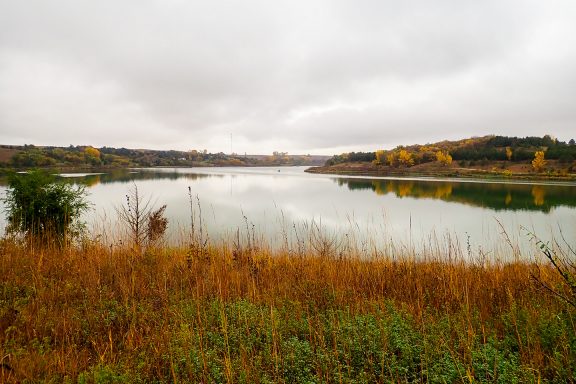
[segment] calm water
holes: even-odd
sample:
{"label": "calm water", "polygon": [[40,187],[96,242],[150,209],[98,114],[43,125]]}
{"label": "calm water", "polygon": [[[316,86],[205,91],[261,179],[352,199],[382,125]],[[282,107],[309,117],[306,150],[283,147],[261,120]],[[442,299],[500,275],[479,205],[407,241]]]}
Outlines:
{"label": "calm water", "polygon": [[115,208],[125,203],[125,196],[133,184],[137,185],[141,195],[156,202],[156,206],[167,204],[166,215],[169,219],[169,240],[176,243],[183,238],[182,234],[190,227],[190,206],[188,186],[193,194],[195,215],[198,215],[198,200],[206,230],[212,240],[229,239],[238,230],[244,235],[248,228],[274,246],[282,245],[286,240],[293,241],[310,227],[319,228],[328,236],[343,236],[365,247],[385,245],[393,240],[396,245],[417,248],[448,239],[463,248],[487,254],[499,252],[506,247],[503,240],[501,224],[513,242],[522,245],[530,242],[522,225],[546,240],[553,238],[560,239],[560,230],[571,245],[576,242],[576,184],[482,182],[427,179],[356,178],[308,174],[304,172],[305,167],[283,167],[279,168],[233,168],[145,169],[125,170],[102,174],[70,174],[64,175],[87,185],[94,210],[85,218],[95,229],[116,221]]}

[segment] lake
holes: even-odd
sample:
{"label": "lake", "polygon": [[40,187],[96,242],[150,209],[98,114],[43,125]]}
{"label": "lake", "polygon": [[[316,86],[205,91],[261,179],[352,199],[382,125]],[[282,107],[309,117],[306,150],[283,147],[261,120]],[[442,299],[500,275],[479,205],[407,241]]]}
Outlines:
{"label": "lake", "polygon": [[297,242],[314,230],[335,241],[343,239],[357,247],[368,250],[373,248],[420,249],[450,243],[466,254],[502,255],[511,253],[503,231],[513,244],[525,249],[529,241],[528,232],[532,232],[545,240],[565,238],[572,246],[576,240],[576,185],[572,183],[538,183],[419,178],[373,178],[310,174],[303,172],[307,167],[231,168],[164,168],[116,170],[100,174],[62,174],[67,178],[86,185],[94,208],[85,218],[94,233],[116,227],[116,208],[124,204],[130,188],[137,184],[140,195],[159,206],[167,204],[166,216],[169,220],[168,241],[175,244],[185,241],[191,222],[190,189],[196,229],[201,215],[203,228],[212,241],[228,241],[239,236],[244,238],[249,234],[274,248]]}

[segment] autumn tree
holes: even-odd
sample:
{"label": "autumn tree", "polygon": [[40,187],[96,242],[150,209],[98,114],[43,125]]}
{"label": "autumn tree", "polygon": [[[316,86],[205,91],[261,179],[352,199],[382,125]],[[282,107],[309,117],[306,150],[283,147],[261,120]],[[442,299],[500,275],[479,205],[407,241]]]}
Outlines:
{"label": "autumn tree", "polygon": [[376,156],[374,163],[379,165],[381,164],[385,164],[386,162],[386,151],[382,150],[377,150],[375,154]]}
{"label": "autumn tree", "polygon": [[97,166],[101,164],[101,154],[99,150],[90,146],[84,149],[84,153],[86,158],[86,161],[93,165]]}
{"label": "autumn tree", "polygon": [[85,148],[84,152],[88,155],[92,157],[97,158],[99,159],[101,155],[99,150],[90,146]]}
{"label": "autumn tree", "polygon": [[438,151],[437,153],[436,151],[436,160],[440,163],[444,165],[450,165],[452,162],[452,156],[447,152]]}
{"label": "autumn tree", "polygon": [[196,150],[192,150],[188,151],[188,158],[191,160],[196,160],[199,156],[199,152]]}
{"label": "autumn tree", "polygon": [[509,162],[510,160],[511,162],[512,158],[513,152],[511,148],[510,147],[506,147],[506,156]]}
{"label": "autumn tree", "polygon": [[398,161],[400,165],[403,165],[409,167],[413,165],[414,165],[414,161],[413,157],[411,153],[404,149],[401,149],[398,154]]}
{"label": "autumn tree", "polygon": [[386,162],[391,166],[396,166],[397,164],[397,157],[395,153],[394,152],[390,152],[390,153],[386,155]]}
{"label": "autumn tree", "polygon": [[534,170],[538,172],[542,171],[547,162],[546,163],[544,151],[536,151],[534,157],[532,161],[532,166]]}

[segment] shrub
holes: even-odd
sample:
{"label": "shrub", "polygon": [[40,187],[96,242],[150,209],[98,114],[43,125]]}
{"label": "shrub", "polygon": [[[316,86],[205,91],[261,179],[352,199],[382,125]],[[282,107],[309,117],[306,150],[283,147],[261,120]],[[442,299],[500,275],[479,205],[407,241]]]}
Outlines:
{"label": "shrub", "polygon": [[168,220],[163,216],[167,205],[164,205],[158,209],[154,210],[150,199],[144,201],[138,190],[138,188],[135,183],[126,196],[126,205],[115,208],[119,218],[127,226],[133,244],[138,248],[145,245],[152,245],[162,239],[167,228]]}
{"label": "shrub", "polygon": [[39,239],[43,241],[56,240],[62,243],[71,235],[77,235],[81,226],[78,220],[81,214],[89,208],[84,187],[68,184],[43,171],[36,170],[26,173],[12,173],[9,177],[9,184],[6,196],[3,200],[6,210],[8,222],[7,233],[19,233],[30,239]]}

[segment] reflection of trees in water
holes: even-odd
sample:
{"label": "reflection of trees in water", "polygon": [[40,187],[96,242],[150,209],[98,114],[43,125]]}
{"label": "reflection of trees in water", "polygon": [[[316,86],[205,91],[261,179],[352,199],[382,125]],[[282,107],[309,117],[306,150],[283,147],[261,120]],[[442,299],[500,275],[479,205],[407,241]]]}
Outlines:
{"label": "reflection of trees in water", "polygon": [[534,198],[534,205],[539,206],[540,206],[544,205],[545,199],[545,191],[543,187],[541,186],[533,186],[531,193]]}
{"label": "reflection of trees in water", "polygon": [[435,196],[437,199],[449,198],[452,193],[453,188],[452,184],[451,184],[445,183],[447,184],[443,184],[439,185],[436,189]]}
{"label": "reflection of trees in water", "polygon": [[173,180],[182,179],[195,180],[213,177],[224,177],[220,175],[203,174],[193,173],[169,172],[142,170],[114,170],[107,173],[90,175],[78,179],[77,181],[82,183],[88,186],[92,186],[100,183],[104,184],[113,183],[128,183],[136,181],[153,180]]}
{"label": "reflection of trees in water", "polygon": [[89,187],[91,187],[101,183],[101,175],[97,174],[99,175],[88,175],[84,177],[81,179],[83,184]]}
{"label": "reflection of trees in water", "polygon": [[397,195],[400,197],[404,197],[412,195],[413,193],[414,184],[411,182],[407,183],[402,183],[398,185],[397,190]]}
{"label": "reflection of trees in water", "polygon": [[[69,182],[81,184],[91,187],[98,184],[119,183],[130,183],[135,181],[152,180],[159,180],[164,179],[173,180],[182,179],[195,180],[214,177],[224,177],[223,175],[192,173],[179,172],[173,171],[143,170],[116,169],[114,170],[107,170],[103,173],[93,174],[81,174],[77,177],[65,177]],[[0,177],[0,185],[7,185],[7,177]]]}
{"label": "reflection of trees in water", "polygon": [[466,183],[431,181],[396,180],[337,179],[339,186],[346,186],[351,190],[361,190],[369,189],[380,195],[385,195],[391,193],[401,198],[405,197],[438,199],[450,202],[456,202],[469,205],[490,208],[497,210],[538,210],[546,212],[557,206],[565,206],[576,207],[576,201],[573,197],[576,191],[576,186],[515,184],[495,183]]}

